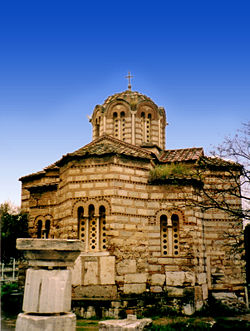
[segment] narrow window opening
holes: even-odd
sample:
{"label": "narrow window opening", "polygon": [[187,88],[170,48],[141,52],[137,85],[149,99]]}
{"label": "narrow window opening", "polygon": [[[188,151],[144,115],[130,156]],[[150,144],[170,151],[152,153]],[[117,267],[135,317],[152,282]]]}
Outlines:
{"label": "narrow window opening", "polygon": [[45,233],[45,238],[49,238],[50,226],[50,220],[46,220],[45,225],[45,232],[44,235]]}
{"label": "narrow window opening", "polygon": [[86,223],[84,217],[84,211],[83,207],[79,207],[78,210],[78,237],[80,241],[81,239],[84,243],[86,239]]}
{"label": "narrow window opening", "polygon": [[42,220],[38,220],[37,225],[37,238],[41,238],[42,236]]}
{"label": "narrow window opening", "polygon": [[94,251],[98,250],[98,227],[96,223],[96,219],[94,213],[95,215],[95,209],[93,204],[89,205],[89,238],[93,238],[89,241],[89,249],[90,251]]}
{"label": "narrow window opening", "polygon": [[179,254],[179,216],[176,214],[172,214],[171,216],[171,220],[169,223],[166,215],[161,215],[160,220],[160,224],[161,250],[161,254],[164,256],[178,256]]}
{"label": "narrow window opening", "polygon": [[168,246],[167,229],[167,216],[165,215],[161,215],[160,219],[160,223],[161,239],[161,252],[164,256],[168,255]]}
{"label": "narrow window opening", "polygon": [[106,219],[105,208],[104,206],[100,206],[99,211],[99,226],[100,232],[99,230],[100,235],[99,238],[100,246],[101,250],[105,250],[106,248]]}
{"label": "narrow window opening", "polygon": [[97,139],[100,135],[100,118],[98,119],[96,119],[96,137]]}

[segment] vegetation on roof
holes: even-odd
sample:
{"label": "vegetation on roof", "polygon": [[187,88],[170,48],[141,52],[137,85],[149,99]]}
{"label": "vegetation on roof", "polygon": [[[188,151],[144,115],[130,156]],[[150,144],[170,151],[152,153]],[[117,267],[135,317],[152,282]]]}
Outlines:
{"label": "vegetation on roof", "polygon": [[194,165],[183,163],[171,163],[169,164],[161,165],[157,165],[155,168],[150,171],[149,180],[150,184],[170,184],[183,185],[192,184],[198,185],[202,184],[197,175],[197,173],[194,167]]}

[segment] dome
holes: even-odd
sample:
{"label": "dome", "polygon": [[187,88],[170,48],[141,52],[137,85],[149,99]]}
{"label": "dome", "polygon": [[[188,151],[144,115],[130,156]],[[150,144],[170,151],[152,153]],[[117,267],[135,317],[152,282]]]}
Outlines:
{"label": "dome", "polygon": [[142,102],[145,101],[152,103],[155,105],[153,101],[147,96],[140,93],[136,91],[127,90],[122,92],[114,94],[110,96],[104,101],[103,106],[108,106],[111,102],[122,100],[130,104],[137,104]]}
{"label": "dome", "polygon": [[131,91],[129,88],[128,90],[118,93],[113,94],[106,99],[102,105],[97,105],[94,110],[91,120],[93,128],[93,140],[104,134],[107,134],[128,143],[140,146],[144,145],[145,143],[150,144],[157,145],[161,148],[165,148],[165,133],[166,119],[164,107],[159,107],[147,96],[136,91]]}

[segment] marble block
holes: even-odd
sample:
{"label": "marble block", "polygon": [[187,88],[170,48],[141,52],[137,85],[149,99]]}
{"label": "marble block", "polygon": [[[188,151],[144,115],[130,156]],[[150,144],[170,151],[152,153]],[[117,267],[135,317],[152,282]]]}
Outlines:
{"label": "marble block", "polygon": [[42,269],[38,270],[32,269],[27,269],[23,303],[23,311],[31,313],[46,313],[58,313],[69,312],[71,309],[71,270],[46,270]]}

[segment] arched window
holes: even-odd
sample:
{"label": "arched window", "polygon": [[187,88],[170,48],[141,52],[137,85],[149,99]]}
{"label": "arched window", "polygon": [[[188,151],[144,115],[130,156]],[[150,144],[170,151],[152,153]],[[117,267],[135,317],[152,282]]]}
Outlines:
{"label": "arched window", "polygon": [[113,115],[113,127],[114,133],[113,131],[114,137],[118,138],[119,134],[119,129],[118,116],[117,112],[114,112]]}
{"label": "arched window", "polygon": [[178,256],[179,254],[179,217],[178,215],[173,213],[170,218],[169,220],[166,215],[161,215],[160,220],[161,242],[161,254],[164,256]]}
{"label": "arched window", "polygon": [[93,251],[98,250],[98,242],[97,237],[98,239],[98,233],[97,220],[94,214],[95,214],[95,209],[93,205],[89,205],[89,238],[88,247],[90,251]]}
{"label": "arched window", "polygon": [[37,238],[41,238],[42,236],[42,220],[38,220],[37,225]]}
{"label": "arched window", "polygon": [[168,234],[167,221],[167,217],[166,215],[162,215],[160,218],[160,222],[161,236],[161,251],[162,255],[168,255]]}
{"label": "arched window", "polygon": [[45,225],[44,237],[47,238],[49,238],[50,226],[50,220],[46,220]]}
{"label": "arched window", "polygon": [[84,217],[84,211],[83,207],[79,207],[78,210],[78,238],[84,242],[85,242],[85,240],[86,234],[85,236],[86,225]]}
{"label": "arched window", "polygon": [[100,248],[102,249],[106,249],[106,239],[107,241],[106,234],[106,213],[105,208],[104,206],[100,206],[99,211],[99,229],[100,235]]}
{"label": "arched window", "polygon": [[122,140],[125,141],[125,113],[123,110],[120,115],[121,117],[121,132]]}
{"label": "arched window", "polygon": [[151,138],[151,114],[149,113],[147,117],[146,124],[146,142],[150,142]]}
{"label": "arched window", "polygon": [[172,251],[174,256],[175,256],[179,254],[179,218],[177,214],[172,214],[171,218],[172,224],[173,234]]}
{"label": "arched window", "polygon": [[84,211],[83,207],[79,207],[77,211],[78,219],[78,231],[79,235],[78,238],[84,242],[86,251],[98,251],[106,249],[106,211],[104,206],[100,206],[99,210],[97,212],[97,216],[95,213],[95,208],[93,204],[90,204],[86,209],[88,215],[84,216]]}
{"label": "arched window", "polygon": [[96,118],[96,137],[97,139],[100,135],[100,116],[97,120]]}

